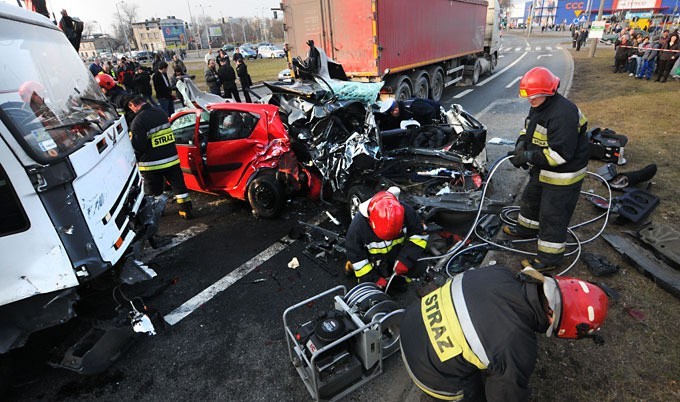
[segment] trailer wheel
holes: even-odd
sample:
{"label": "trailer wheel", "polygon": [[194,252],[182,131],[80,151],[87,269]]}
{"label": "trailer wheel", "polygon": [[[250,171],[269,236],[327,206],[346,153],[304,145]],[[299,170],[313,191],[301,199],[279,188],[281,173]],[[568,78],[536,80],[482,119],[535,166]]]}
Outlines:
{"label": "trailer wheel", "polygon": [[274,218],[280,214],[283,208],[285,200],[281,185],[272,174],[264,174],[254,179],[250,184],[247,191],[248,200],[255,214],[263,218]]}
{"label": "trailer wheel", "polygon": [[443,95],[444,87],[444,78],[443,73],[441,69],[436,69],[431,75],[431,83],[430,87],[431,91],[431,99],[435,101],[439,101]]}
{"label": "trailer wheel", "polygon": [[414,80],[413,91],[413,96],[419,98],[428,98],[429,92],[429,84],[427,75],[422,71],[421,74]]}
{"label": "trailer wheel", "polygon": [[406,100],[412,98],[412,94],[411,87],[409,83],[409,79],[406,77],[402,77],[398,82],[395,88],[394,96],[396,100],[401,101]]}

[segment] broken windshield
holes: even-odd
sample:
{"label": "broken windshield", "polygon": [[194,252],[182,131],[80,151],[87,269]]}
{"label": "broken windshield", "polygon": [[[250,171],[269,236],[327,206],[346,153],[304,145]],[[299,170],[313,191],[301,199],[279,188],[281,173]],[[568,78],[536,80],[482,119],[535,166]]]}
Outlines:
{"label": "broken windshield", "polygon": [[0,117],[29,155],[38,162],[49,163],[66,157],[111,125],[118,116],[114,107],[107,102],[91,74],[65,37],[60,31],[4,19],[0,27],[0,53],[6,56],[0,60]]}

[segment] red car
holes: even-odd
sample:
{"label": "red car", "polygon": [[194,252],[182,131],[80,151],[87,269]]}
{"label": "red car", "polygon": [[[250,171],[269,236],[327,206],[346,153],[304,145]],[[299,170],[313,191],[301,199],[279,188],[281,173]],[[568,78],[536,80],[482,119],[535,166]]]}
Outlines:
{"label": "red car", "polygon": [[303,193],[312,198],[317,198],[320,190],[320,181],[317,175],[312,174],[300,164],[291,148],[287,133],[280,119],[278,107],[272,105],[237,103],[216,103],[205,105],[203,109],[186,109],[178,112],[171,117],[170,122],[175,136],[177,148],[186,185],[191,190],[215,194],[226,194],[234,198],[248,201],[256,214],[266,218],[276,217],[281,211],[287,198],[294,193]]}

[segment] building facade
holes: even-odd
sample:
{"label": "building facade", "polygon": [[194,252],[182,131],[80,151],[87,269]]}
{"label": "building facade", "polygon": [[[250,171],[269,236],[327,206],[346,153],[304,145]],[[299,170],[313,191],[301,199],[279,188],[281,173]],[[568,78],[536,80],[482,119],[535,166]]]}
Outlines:
{"label": "building facade", "polygon": [[79,55],[85,60],[99,56],[102,52],[112,53],[118,50],[121,44],[118,40],[107,35],[97,34],[89,36],[84,36],[81,40],[79,51]]}
{"label": "building facade", "polygon": [[[677,0],[604,0],[603,18],[613,22],[625,22],[640,28],[644,28],[650,25],[664,25],[677,24],[679,9]],[[596,20],[599,9],[600,2],[596,0],[536,0],[525,2],[523,20],[527,23],[532,20],[534,26],[569,25],[573,24],[583,25]]]}
{"label": "building facade", "polygon": [[187,41],[186,27],[184,21],[176,18],[172,15],[164,19],[157,18],[134,23],[132,24],[134,37],[138,47],[137,50],[152,51],[180,48],[186,47]]}

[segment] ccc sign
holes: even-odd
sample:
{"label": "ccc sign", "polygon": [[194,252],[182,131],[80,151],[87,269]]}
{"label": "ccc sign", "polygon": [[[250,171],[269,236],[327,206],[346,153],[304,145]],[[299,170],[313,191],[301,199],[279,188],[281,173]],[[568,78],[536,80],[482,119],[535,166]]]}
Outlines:
{"label": "ccc sign", "polygon": [[580,10],[584,9],[584,2],[568,2],[570,3],[566,3],[565,8],[568,10]]}

